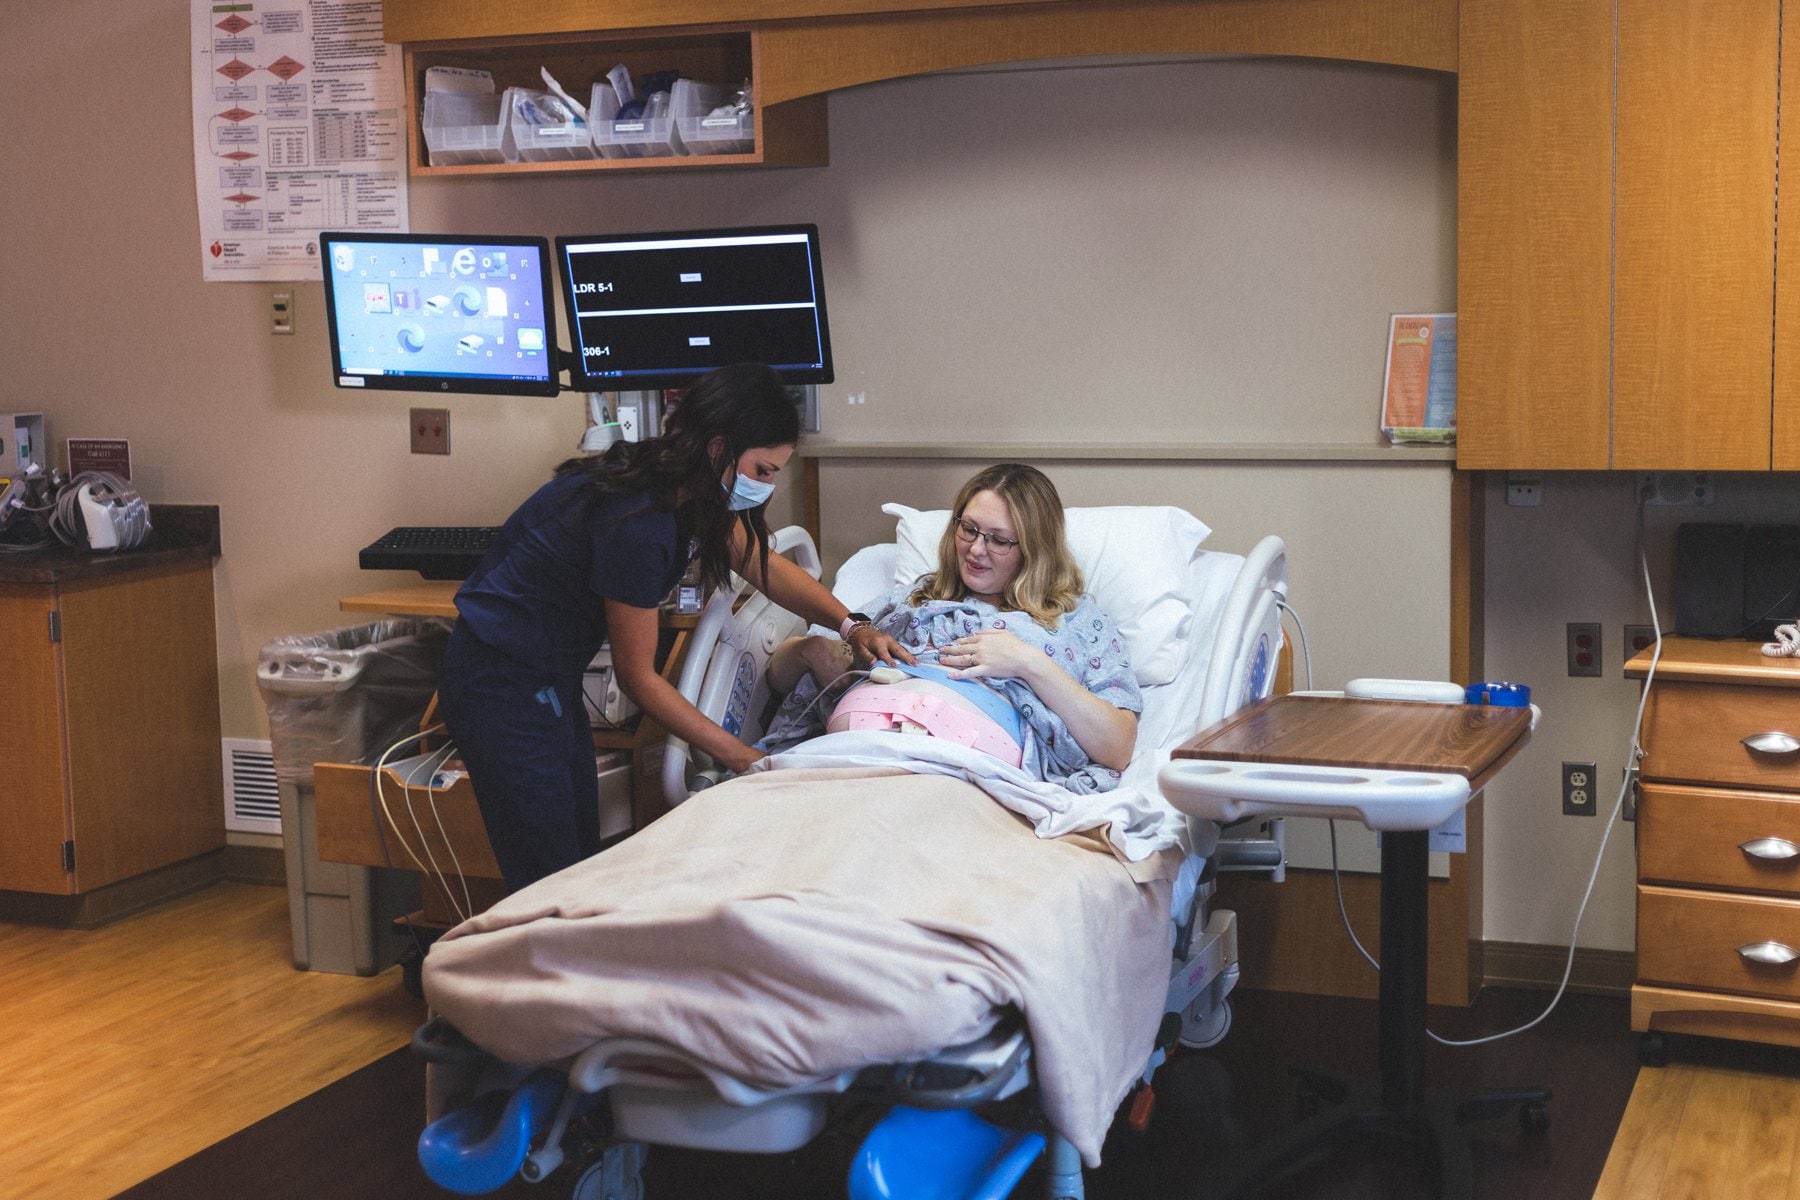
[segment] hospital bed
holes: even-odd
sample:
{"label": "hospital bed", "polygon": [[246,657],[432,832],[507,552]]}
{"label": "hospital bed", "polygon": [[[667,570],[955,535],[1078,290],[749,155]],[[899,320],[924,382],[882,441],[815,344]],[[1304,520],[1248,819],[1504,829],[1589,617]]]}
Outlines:
{"label": "hospital bed", "polygon": [[[831,735],[809,744],[822,754],[729,781],[672,738],[662,772],[671,813],[597,859],[531,887],[446,937],[426,960],[425,985],[436,1015],[414,1039],[431,1066],[430,1124],[420,1142],[421,1163],[438,1183],[467,1194],[493,1190],[514,1176],[543,1180],[577,1147],[592,1161],[574,1186],[580,1200],[637,1198],[645,1145],[778,1153],[804,1146],[851,1102],[894,1105],[861,1147],[849,1181],[852,1199],[909,1195],[908,1172],[931,1180],[932,1195],[1005,1196],[1042,1152],[1049,1197],[1082,1196],[1081,1162],[1094,1163],[1112,1113],[1140,1076],[1146,1083],[1175,1044],[1212,1045],[1226,1034],[1237,971],[1234,914],[1209,910],[1216,825],[1179,814],[1159,796],[1155,774],[1187,736],[1272,690],[1287,569],[1281,540],[1267,537],[1245,557],[1197,548],[1207,529],[1180,509],[1070,509],[1070,543],[1096,597],[1128,639],[1145,699],[1136,754],[1119,790],[1058,808],[1029,793],[997,803],[971,788],[957,761],[914,764],[903,781],[836,754],[843,738],[936,741],[891,734]],[[813,1027],[838,1021],[835,991],[879,992],[860,977],[886,968],[853,962],[819,989],[834,993],[808,1024],[723,996],[716,1012],[699,1003],[679,1035],[645,1036],[641,1028],[588,1028],[584,1000],[640,990],[644,1011],[672,1006],[646,979],[662,969],[626,955],[570,982],[561,957],[587,920],[609,946],[631,941],[639,915],[587,911],[582,869],[611,870],[607,887],[652,892],[673,865],[631,858],[641,851],[721,854],[694,870],[739,869],[727,844],[779,823],[775,815],[804,824],[791,837],[869,857],[843,869],[875,890],[904,890],[909,874],[935,880],[915,921],[948,959],[943,980],[900,994],[869,1028],[877,1047],[917,1009],[980,1008],[980,1027],[922,1052],[873,1062],[812,1047]],[[714,595],[693,634],[679,688],[707,714],[749,742],[761,734],[774,707],[762,675],[770,653],[803,624],[759,594]],[[946,913],[965,872],[998,863],[1033,874],[1035,926],[1082,919],[1076,962],[1066,964],[1043,935],[1011,928],[963,939]],[[857,551],[838,572],[833,591],[855,609],[930,564],[946,515],[888,506],[899,519],[895,541]],[[676,989],[694,948],[738,938],[747,957],[781,957],[780,945],[724,919],[691,935],[677,922],[648,936],[670,956],[666,986]],[[1059,1003],[993,1002],[993,966],[1038,937],[1052,961],[1009,968],[1033,998],[1065,988],[1078,1017],[1093,1009],[1102,1027],[1075,1038]],[[896,803],[926,826],[914,839],[825,827],[879,785],[909,789]],[[968,833],[980,862],[945,866],[933,837],[947,828]],[[733,1062],[730,1025],[775,1025],[758,1057]],[[781,530],[773,544],[817,577],[818,556],[801,530]],[[697,963],[693,975],[724,974],[726,991],[768,986],[739,979],[740,963]],[[798,961],[802,975],[858,948],[845,939]],[[977,1114],[1018,1110],[1021,1100],[1044,1120],[990,1124]],[[734,915],[776,907],[759,895],[720,906]],[[833,1061],[786,1063],[796,1039]],[[803,898],[841,884],[782,883]],[[1096,900],[1117,895],[1127,915],[1114,918]],[[798,1007],[817,1008],[819,995],[797,987]]]}

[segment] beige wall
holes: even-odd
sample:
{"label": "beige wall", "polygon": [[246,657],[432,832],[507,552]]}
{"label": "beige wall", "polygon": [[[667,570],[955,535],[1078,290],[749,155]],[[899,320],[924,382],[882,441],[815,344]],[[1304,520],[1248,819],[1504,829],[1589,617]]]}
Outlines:
{"label": "beige wall", "polygon": [[[811,219],[822,227],[839,381],[821,390],[825,436],[839,440],[1044,441],[1371,442],[1387,313],[1454,307],[1454,82],[1438,75],[1326,63],[1211,61],[964,74],[872,86],[832,96],[830,168],[584,178],[419,181],[411,188],[414,229],[542,233]],[[356,550],[393,524],[496,521],[572,448],[583,424],[579,400],[452,399],[454,455],[407,454],[403,397],[337,392],[328,382],[319,285],[299,286],[296,337],[268,335],[268,284],[201,284],[193,187],[186,5],[167,0],[0,6],[0,94],[14,115],[0,134],[8,174],[0,325],[15,346],[0,408],[42,408],[54,443],[69,436],[129,436],[142,489],[154,501],[220,504],[226,551],[216,574],[224,732],[260,737],[266,726],[251,667],[267,638],[344,622],[335,600],[385,580],[355,568]],[[1265,531],[1287,536],[1321,687],[1363,674],[1443,675],[1448,665],[1448,468],[1394,458],[1378,463],[1047,463],[1073,504],[1147,498],[1186,504],[1216,528],[1212,545],[1242,551]],[[1613,681],[1600,708],[1549,683],[1565,619],[1623,620],[1611,590],[1573,611],[1500,582],[1514,566],[1546,564],[1580,595],[1594,545],[1629,537],[1630,518],[1590,483],[1565,491],[1552,483],[1546,518],[1495,510],[1489,668],[1545,686],[1548,727],[1489,804],[1488,936],[1529,942],[1565,937],[1574,902],[1541,904],[1543,861],[1577,894],[1582,839],[1600,823],[1561,819],[1541,776],[1576,745],[1604,765],[1628,686]],[[879,530],[880,499],[940,504],[970,464],[834,459],[825,466],[828,560]],[[1611,874],[1582,937],[1589,946],[1629,946],[1629,881]]]}

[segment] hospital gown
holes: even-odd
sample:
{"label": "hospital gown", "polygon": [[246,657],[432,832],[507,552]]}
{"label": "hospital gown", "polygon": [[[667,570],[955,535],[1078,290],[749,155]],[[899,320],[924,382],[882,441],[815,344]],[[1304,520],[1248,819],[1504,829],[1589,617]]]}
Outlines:
{"label": "hospital gown", "polygon": [[[983,629],[1006,629],[1057,662],[1091,692],[1116,707],[1140,714],[1142,699],[1118,629],[1090,596],[1083,593],[1076,608],[1063,616],[1056,630],[1047,630],[1024,612],[1004,611],[976,599],[908,603],[914,584],[898,586],[866,610],[876,627],[902,644],[922,662],[936,664],[939,650],[961,636]],[[1029,773],[1082,794],[1110,791],[1119,785],[1121,773],[1091,761],[1059,716],[1043,704],[1023,679],[991,677],[985,679],[1019,712],[1024,730],[1021,767]],[[837,694],[861,677],[857,676],[838,684],[821,700],[818,683],[807,675],[783,703],[760,746],[775,752],[822,733]]]}

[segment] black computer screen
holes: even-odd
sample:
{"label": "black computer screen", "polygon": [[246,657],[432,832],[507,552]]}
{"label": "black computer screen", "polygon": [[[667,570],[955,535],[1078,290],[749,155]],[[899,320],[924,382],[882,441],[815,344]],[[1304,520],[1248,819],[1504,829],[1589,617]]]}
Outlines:
{"label": "black computer screen", "polygon": [[554,396],[560,391],[546,238],[537,237],[329,232],[320,236],[333,376],[338,387],[440,392]]}
{"label": "black computer screen", "polygon": [[790,384],[829,383],[833,375],[817,227],[793,225],[699,231],[556,238],[558,264],[572,340],[572,384],[592,390],[644,390],[685,387],[713,368],[745,361],[767,362]]}

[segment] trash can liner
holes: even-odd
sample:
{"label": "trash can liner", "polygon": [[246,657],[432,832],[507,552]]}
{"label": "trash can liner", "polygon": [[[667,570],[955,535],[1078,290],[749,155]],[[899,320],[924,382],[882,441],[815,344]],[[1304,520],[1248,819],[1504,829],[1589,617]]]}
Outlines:
{"label": "trash can liner", "polygon": [[274,639],[260,649],[257,677],[268,713],[275,770],[278,782],[310,784],[316,762],[371,763],[394,742],[416,732],[436,684],[436,674],[452,622],[442,618],[393,618],[362,625]]}

